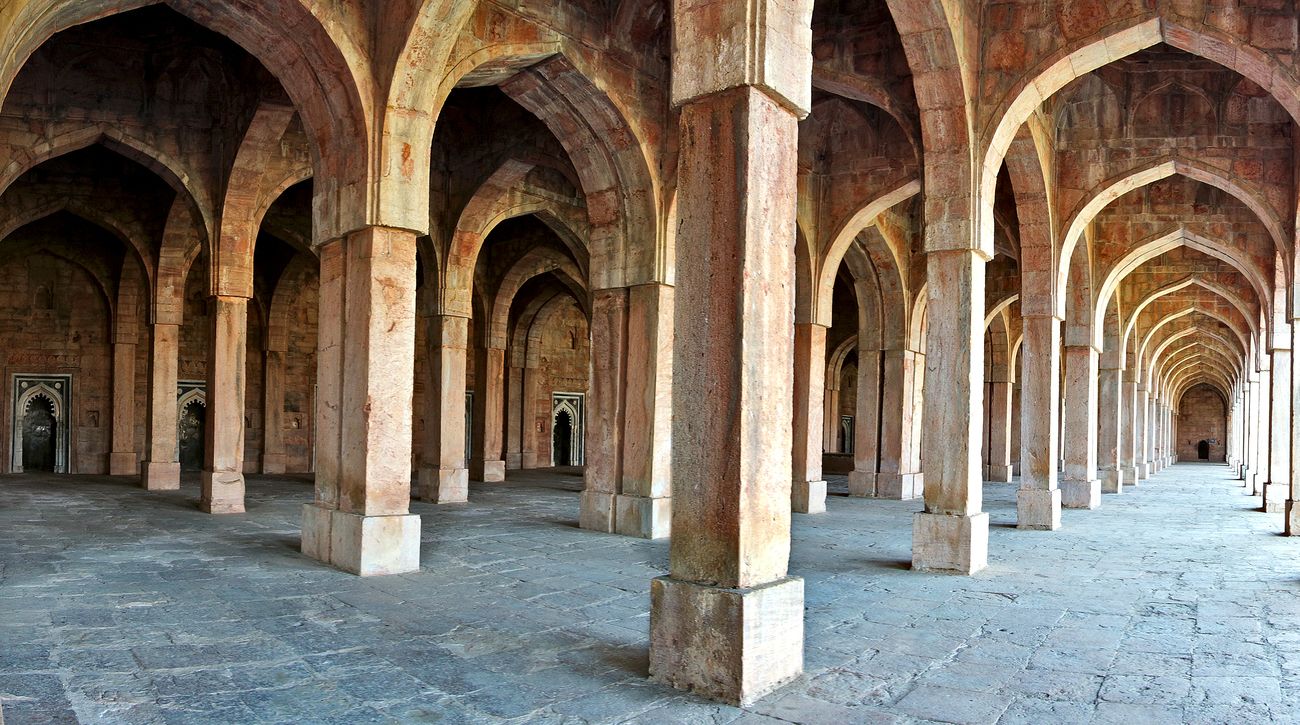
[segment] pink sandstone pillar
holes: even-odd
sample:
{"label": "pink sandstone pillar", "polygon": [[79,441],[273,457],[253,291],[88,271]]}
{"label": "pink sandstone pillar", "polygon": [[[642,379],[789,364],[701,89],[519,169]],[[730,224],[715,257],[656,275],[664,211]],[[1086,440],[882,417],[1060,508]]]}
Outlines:
{"label": "pink sandstone pillar", "polygon": [[1059,360],[1060,318],[1049,315],[1028,315],[1024,317],[1024,341],[1022,349],[1022,372],[1021,483],[1017,495],[1017,527],[1023,529],[1054,530],[1060,527],[1061,496],[1057,483],[1058,420],[1060,400],[1060,371]]}
{"label": "pink sandstone pillar", "polygon": [[[415,302],[415,233],[397,229],[369,226],[322,246],[321,305],[322,345],[327,337],[331,349],[318,360],[322,404],[333,405],[338,414],[329,422],[330,434],[337,430],[337,459],[331,454],[325,471],[321,470],[319,453],[317,503],[305,508],[303,550],[346,571],[362,575],[401,573],[419,569],[420,519],[409,513]],[[322,525],[319,510],[328,508],[328,524]],[[336,508],[321,507],[336,495]],[[328,546],[322,544],[322,527],[328,531]],[[326,393],[325,388],[337,386],[337,392]]]}
{"label": "pink sandstone pillar", "polygon": [[151,341],[149,379],[149,400],[147,430],[148,440],[147,457],[142,466],[142,486],[149,490],[177,490],[180,485],[180,463],[176,460],[177,435],[178,325],[172,322],[155,322],[151,327]]}
{"label": "pink sandstone pillar", "polygon": [[976,412],[981,406],[983,375],[983,335],[986,257],[978,250],[960,249],[928,252],[927,259],[928,291],[927,314],[928,386],[924,396],[925,436],[935,444],[922,447],[925,474],[924,510],[913,517],[913,569],[934,570],[974,573],[987,565],[988,515],[982,512],[982,485],[979,452],[982,425]]}
{"label": "pink sandstone pillar", "polygon": [[594,291],[592,298],[591,353],[591,375],[587,400],[586,425],[584,439],[586,462],[584,468],[584,490],[581,496],[579,521],[581,528],[604,532],[615,532],[616,501],[622,476],[624,413],[623,405],[627,347],[628,293],[624,287]]}
{"label": "pink sandstone pillar", "polygon": [[1018,379],[1012,385],[1012,397],[1010,437],[1012,476],[1019,476],[1021,471],[1020,460],[1021,447],[1020,442],[1021,422],[1022,418],[1021,411],[1021,387]]}
{"label": "pink sandstone pillar", "polygon": [[1291,349],[1276,345],[1271,352],[1270,450],[1268,479],[1264,489],[1264,506],[1266,511],[1276,513],[1285,512],[1290,486],[1291,470],[1291,398],[1292,394],[1291,365]]}
{"label": "pink sandstone pillar", "polygon": [[792,473],[792,511],[802,513],[820,513],[826,511],[826,485],[822,477],[822,448],[821,444],[824,410],[823,400],[825,369],[826,327],[812,323],[795,324],[794,339],[794,389]]}
{"label": "pink sandstone pillar", "polygon": [[1099,394],[1098,376],[1099,352],[1089,345],[1065,347],[1065,374],[1068,391],[1064,408],[1065,474],[1061,484],[1062,505],[1068,508],[1096,509],[1101,503],[1101,482],[1097,474],[1098,412]]}
{"label": "pink sandstone pillar", "polygon": [[1007,380],[992,380],[988,386],[989,427],[988,442],[989,464],[985,476],[988,481],[1005,483],[1011,481],[1013,476],[1011,462],[1011,430],[1012,384]]}
{"label": "pink sandstone pillar", "polygon": [[669,537],[671,529],[672,392],[674,288],[666,284],[648,283],[629,288],[626,379],[621,489],[615,503],[615,532],[626,535],[654,539]]}
{"label": "pink sandstone pillar", "polygon": [[1256,466],[1258,411],[1257,391],[1259,386],[1258,373],[1254,368],[1253,363],[1248,361],[1244,394],[1243,417],[1243,452],[1242,475],[1243,485],[1247,495],[1253,494],[1252,480]]}
{"label": "pink sandstone pillar", "polygon": [[419,470],[419,495],[422,500],[437,503],[464,503],[468,496],[468,475],[465,446],[465,403],[467,352],[469,332],[469,318],[452,315],[435,315],[429,319],[429,363],[427,367],[429,378],[426,382],[425,409],[425,437],[422,449],[423,462]]}
{"label": "pink sandstone pillar", "polygon": [[111,450],[109,462],[109,475],[134,475],[140,468],[135,446],[135,410],[136,336],[134,330],[128,332],[119,331],[115,333],[113,343],[113,364]]}
{"label": "pink sandstone pillar", "polygon": [[266,349],[263,355],[263,406],[264,424],[261,469],[263,474],[283,474],[286,470],[286,459],[283,435],[285,353],[284,349]]}
{"label": "pink sandstone pillar", "polygon": [[[678,266],[672,463],[673,517],[668,576],[652,580],[649,671],[653,680],[734,704],[747,704],[800,675],[803,667],[803,580],[788,575],[790,542],[793,298],[798,119],[810,107],[811,17],[793,0],[726,0],[710,3],[675,0],[673,100],[680,108],[677,249],[690,251]],[[758,23],[762,33],[731,33],[731,28],[753,28]]]}
{"label": "pink sandstone pillar", "polygon": [[825,415],[822,416],[821,425],[822,450],[826,452],[841,452],[839,442],[839,421],[840,391],[838,382],[826,378],[823,396]]}
{"label": "pink sandstone pillar", "polygon": [[505,350],[493,347],[479,347],[476,351],[474,410],[473,453],[470,460],[469,478],[485,482],[499,482],[504,480],[505,464],[502,454],[502,435],[503,431]]}
{"label": "pink sandstone pillar", "polygon": [[1100,368],[1098,391],[1098,471],[1103,493],[1123,493],[1123,475],[1120,463],[1120,455],[1123,438],[1123,427],[1121,423],[1122,409],[1122,370],[1113,366]]}
{"label": "pink sandstone pillar", "polygon": [[521,455],[522,468],[527,469],[549,466],[551,461],[540,452],[539,427],[537,404],[539,392],[539,371],[537,367],[537,361],[526,357],[522,380],[523,387],[521,444],[522,448]]}
{"label": "pink sandstone pillar", "polygon": [[[921,495],[923,486],[921,477],[915,467],[916,429],[914,418],[918,411],[915,405],[917,381],[917,354],[910,350],[885,350],[882,361],[883,379],[881,411],[882,421],[879,456],[879,470],[876,476],[876,492],[879,497],[900,500],[914,499]],[[978,427],[979,416],[972,416]],[[978,457],[978,447],[974,452]]]}
{"label": "pink sandstone pillar", "polygon": [[331,526],[333,514],[338,511],[341,468],[342,424],[342,399],[345,283],[345,258],[344,243],[339,239],[318,247],[319,265],[316,420],[314,502],[303,506],[301,550],[304,555],[327,563],[331,563]]}
{"label": "pink sandstone pillar", "polygon": [[[849,476],[848,487],[851,496],[877,496],[877,478],[879,467],[879,438],[881,350],[859,345],[858,352],[857,385],[857,397],[855,411],[854,469]],[[838,410],[838,403],[835,408],[829,408],[827,418],[839,418],[832,412]],[[859,333],[859,340],[865,339],[865,335]]]}
{"label": "pink sandstone pillar", "polygon": [[244,476],[242,471],[245,428],[244,419],[247,331],[247,298],[217,295],[212,298],[213,320],[208,364],[205,463],[202,475],[201,510],[215,514],[244,512]]}
{"label": "pink sandstone pillar", "polygon": [[522,449],[523,403],[522,399],[523,379],[524,351],[512,349],[508,352],[509,362],[506,375],[505,448],[504,458],[506,470],[518,470],[522,468]]}
{"label": "pink sandstone pillar", "polygon": [[1136,367],[1131,365],[1127,369],[1124,376],[1123,409],[1121,413],[1121,423],[1123,430],[1121,448],[1121,464],[1124,485],[1136,486],[1139,479],[1138,475],[1137,454],[1139,438],[1138,421],[1139,386]]}
{"label": "pink sandstone pillar", "polygon": [[1150,472],[1147,462],[1147,441],[1149,434],[1150,391],[1148,389],[1149,381],[1144,377],[1139,380],[1137,388],[1136,416],[1134,429],[1136,442],[1135,455],[1135,464],[1137,468],[1137,480],[1145,480],[1149,478]]}

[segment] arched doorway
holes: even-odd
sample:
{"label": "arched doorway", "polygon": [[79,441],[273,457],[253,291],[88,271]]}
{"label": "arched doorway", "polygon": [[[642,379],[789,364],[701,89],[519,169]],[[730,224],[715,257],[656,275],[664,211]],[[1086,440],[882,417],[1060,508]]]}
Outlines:
{"label": "arched doorway", "polygon": [[1198,460],[1208,460],[1210,453],[1210,441],[1202,439],[1197,445]]}
{"label": "arched doorway", "polygon": [[553,424],[553,465],[558,466],[571,466],[571,443],[573,428],[571,416],[567,410],[561,409],[556,412]]}
{"label": "arched doorway", "polygon": [[43,396],[33,396],[28,401],[22,419],[22,471],[27,472],[54,472],[56,464],[56,447],[58,428],[54,405],[49,399]]}
{"label": "arched doorway", "polygon": [[203,399],[196,397],[186,402],[181,409],[178,421],[178,434],[179,462],[183,471],[197,471],[203,469],[206,435],[206,405]]}
{"label": "arched doorway", "polygon": [[551,466],[581,466],[585,464],[583,443],[584,429],[584,395],[577,393],[553,393],[552,398],[551,443]]}

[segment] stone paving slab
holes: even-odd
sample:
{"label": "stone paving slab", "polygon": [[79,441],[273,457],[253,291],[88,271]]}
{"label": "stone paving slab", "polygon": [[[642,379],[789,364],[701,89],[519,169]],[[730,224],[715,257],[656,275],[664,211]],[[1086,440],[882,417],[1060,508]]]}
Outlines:
{"label": "stone paving slab", "polygon": [[0,480],[0,688],[5,724],[80,723],[779,723],[1300,722],[1300,561],[1296,543],[1279,535],[1281,516],[1263,513],[1221,466],[1182,464],[1105,501],[1099,511],[1064,511],[1064,529],[1054,532],[1016,530],[1014,484],[986,484],[985,504],[992,517],[989,569],[971,578],[911,573],[910,518],[920,503],[830,497],[828,514],[795,516],[791,572],[806,578],[806,675],[745,711],[709,702],[646,682],[649,580],[666,572],[667,544],[581,531],[576,525],[581,480],[573,471],[512,473],[509,484],[474,484],[469,505],[412,504],[424,520],[421,572],[366,580],[332,570],[297,553],[299,505],[311,499],[310,481],[297,477],[250,477],[246,515],[213,517],[196,510],[197,480],[186,480],[180,492],[147,493],[122,478],[3,476]]}

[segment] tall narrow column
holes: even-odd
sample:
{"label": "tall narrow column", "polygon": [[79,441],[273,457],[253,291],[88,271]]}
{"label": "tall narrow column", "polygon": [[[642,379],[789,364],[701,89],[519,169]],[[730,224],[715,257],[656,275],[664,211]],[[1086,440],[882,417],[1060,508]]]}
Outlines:
{"label": "tall narrow column", "polygon": [[539,370],[536,361],[526,356],[522,379],[523,390],[522,415],[522,468],[527,469],[549,466],[551,462],[550,458],[539,451],[542,447],[539,440],[538,399],[540,392]]}
{"label": "tall narrow column", "polygon": [[[850,496],[875,496],[877,492],[877,476],[879,460],[880,396],[881,354],[879,350],[860,346],[858,350],[857,383],[857,396],[855,409],[854,444],[854,469],[849,476],[848,485]],[[832,413],[828,413],[827,418],[836,417]],[[865,337],[860,333],[859,341]],[[827,410],[835,411],[838,407]]]}
{"label": "tall narrow column", "polygon": [[986,479],[992,482],[1010,482],[1012,478],[1011,453],[1011,426],[1012,384],[1004,380],[994,380],[989,383],[988,407],[990,412],[988,441],[989,463]]}
{"label": "tall narrow column", "polygon": [[[326,486],[337,485],[337,508],[329,510],[328,562],[354,574],[372,575],[408,572],[419,568],[420,518],[409,513],[415,305],[415,233],[397,229],[369,226],[349,234],[346,239],[327,243],[326,247],[342,245],[342,253],[322,251],[322,326],[328,326],[331,345],[340,350],[341,371],[332,359],[318,362],[323,368],[321,387],[339,386],[339,394],[329,393],[329,403],[337,406],[339,450],[336,475]],[[331,278],[327,293],[326,256],[341,256],[341,291]],[[308,551],[306,525],[319,525],[315,511],[304,520],[304,552]],[[329,495],[322,496],[318,474],[318,505]],[[342,324],[327,320],[328,316],[341,316]]]}
{"label": "tall narrow column", "polygon": [[285,352],[280,349],[268,349],[264,351],[263,380],[263,407],[264,423],[261,472],[265,474],[283,474],[286,470],[286,460],[283,433]]}
{"label": "tall narrow column", "polygon": [[1120,460],[1122,441],[1122,370],[1116,367],[1102,367],[1100,371],[1098,390],[1098,414],[1099,418],[1098,435],[1098,471],[1103,493],[1122,493],[1124,480]]}
{"label": "tall narrow column", "polygon": [[[654,680],[732,703],[746,704],[801,674],[803,665],[803,580],[789,576],[793,335],[793,276],[799,115],[805,114],[810,94],[810,18],[785,0],[726,1],[707,3],[675,1],[673,101],[681,106],[678,182],[678,249],[690,251],[690,263],[678,265],[672,465],[673,517],[668,576],[653,580],[651,589],[650,674]],[[778,50],[767,43],[778,43],[781,62],[750,63]],[[761,25],[756,37],[722,31]]]}
{"label": "tall narrow column", "polygon": [[133,475],[140,469],[135,448],[135,409],[136,337],[134,331],[127,333],[118,330],[113,338],[113,362],[111,451],[109,461],[109,475]]}
{"label": "tall narrow column", "polygon": [[173,323],[155,322],[151,327],[149,382],[149,400],[147,430],[148,440],[147,457],[142,466],[142,486],[149,490],[179,490],[180,465],[177,459],[177,388],[178,366],[178,325]]}
{"label": "tall narrow column", "polygon": [[1271,402],[1272,380],[1271,360],[1266,355],[1262,362],[1256,397],[1257,402],[1256,449],[1256,466],[1251,481],[1251,494],[1262,496],[1265,484],[1268,480],[1272,441],[1271,422]]}
{"label": "tall narrow column", "polygon": [[1065,347],[1065,372],[1067,391],[1064,412],[1064,451],[1065,467],[1061,490],[1062,505],[1068,508],[1094,509],[1101,504],[1101,482],[1097,475],[1098,407],[1099,390],[1098,381],[1099,353],[1090,345]]}
{"label": "tall narrow column", "polygon": [[522,398],[524,357],[523,350],[512,349],[508,352],[509,362],[506,375],[506,405],[505,418],[506,424],[504,461],[506,470],[518,470],[522,468],[522,457],[523,403]]}
{"label": "tall narrow column", "polygon": [[1120,424],[1124,430],[1121,440],[1121,453],[1120,458],[1124,485],[1136,486],[1139,479],[1137,460],[1138,442],[1141,436],[1138,427],[1140,417],[1138,413],[1139,393],[1139,386],[1136,367],[1130,365],[1124,374],[1123,395],[1123,407]]}
{"label": "tall narrow column", "polygon": [[603,532],[614,532],[618,495],[623,473],[624,387],[626,378],[628,305],[628,291],[624,288],[598,290],[593,294],[591,362],[591,375],[585,436],[584,490],[581,496],[579,521],[582,528]]}
{"label": "tall narrow column", "polygon": [[824,452],[842,452],[839,443],[839,424],[840,394],[839,383],[830,379],[826,379],[823,394],[823,400],[825,413],[822,417],[822,444]]}
{"label": "tall narrow column", "polygon": [[1253,494],[1253,480],[1257,466],[1258,406],[1258,399],[1259,379],[1258,372],[1248,363],[1248,378],[1246,382],[1243,421],[1243,457],[1242,474],[1243,486],[1246,490],[1247,495]]}
{"label": "tall narrow column", "polygon": [[245,433],[244,418],[247,330],[247,298],[217,295],[212,297],[213,319],[208,363],[205,464],[202,476],[200,509],[215,514],[244,512],[244,477],[242,471]]}
{"label": "tall narrow column", "polygon": [[[1288,423],[1290,438],[1290,446],[1292,467],[1289,473],[1289,490],[1285,505],[1284,532],[1286,536],[1300,536],[1300,423],[1297,419],[1300,415],[1300,355],[1291,355],[1291,388],[1289,392],[1291,396],[1290,410],[1291,418]],[[1292,317],[1291,324],[1293,330],[1300,330],[1300,317]],[[1235,431],[1236,427],[1235,421],[1238,417],[1235,407],[1229,428]],[[1228,450],[1233,451],[1234,446],[1230,446]]]}
{"label": "tall narrow column", "polygon": [[671,526],[672,393],[674,288],[666,284],[649,283],[631,287],[629,291],[624,444],[621,490],[615,502],[615,530],[620,534],[655,539],[669,537]]}
{"label": "tall narrow column", "polygon": [[484,482],[498,482],[504,480],[505,463],[502,454],[505,350],[493,347],[481,347],[476,350],[474,412],[473,451],[470,462],[470,478]]}
{"label": "tall narrow column", "polygon": [[1138,381],[1138,388],[1135,430],[1136,447],[1135,452],[1135,462],[1138,480],[1145,480],[1149,478],[1150,472],[1147,455],[1149,432],[1150,392],[1148,388],[1149,382],[1144,378]]}
{"label": "tall narrow column", "polygon": [[1060,378],[1059,357],[1060,319],[1052,315],[1025,315],[1024,326],[1022,393],[1023,397],[1021,436],[1021,482],[1017,497],[1017,527],[1023,529],[1054,530],[1060,527],[1061,496],[1057,484],[1058,419],[1060,399]]}
{"label": "tall narrow column", "polygon": [[[900,500],[914,499],[922,494],[922,482],[914,464],[915,428],[914,424],[916,383],[916,352],[905,350],[885,350],[882,361],[883,383],[881,394],[882,425],[880,435],[879,470],[876,476],[876,490],[879,497]],[[979,427],[979,415],[973,415],[974,423]],[[979,451],[978,446],[974,452],[978,462]],[[978,466],[974,474],[979,477]],[[976,440],[980,437],[977,429]]]}
{"label": "tall narrow column", "polygon": [[465,445],[466,405],[466,376],[469,318],[444,314],[429,318],[429,363],[427,367],[430,377],[425,386],[425,436],[423,448],[424,461],[419,470],[419,493],[422,500],[438,503],[462,503],[468,500],[468,474]]}
{"label": "tall narrow column", "polygon": [[797,323],[794,332],[794,389],[792,473],[792,510],[801,513],[820,513],[826,510],[826,484],[822,477],[822,457],[821,434],[823,419],[826,413],[823,404],[825,369],[826,327],[813,323]]}
{"label": "tall narrow column", "polygon": [[1269,473],[1264,492],[1264,505],[1267,512],[1285,512],[1290,487],[1291,471],[1291,398],[1292,394],[1291,365],[1291,349],[1278,346],[1271,351],[1271,381]]}
{"label": "tall narrow column", "polygon": [[1018,378],[1012,385],[1011,402],[1010,440],[1012,476],[1019,476],[1021,472],[1020,454],[1021,450],[1020,436],[1021,432],[1021,387]]}
{"label": "tall narrow column", "polygon": [[924,395],[924,418],[926,439],[935,443],[922,449],[927,482],[924,491],[925,511],[915,514],[913,526],[913,569],[938,570],[972,573],[987,566],[988,515],[982,512],[982,482],[980,474],[979,442],[982,426],[976,411],[981,408],[983,373],[983,332],[986,258],[977,250],[929,251],[928,255],[927,348],[930,354],[929,388]]}
{"label": "tall narrow column", "polygon": [[1158,472],[1159,410],[1161,405],[1161,401],[1153,383],[1149,383],[1149,394],[1147,413],[1146,459],[1149,476]]}
{"label": "tall narrow column", "polygon": [[317,344],[317,376],[314,471],[314,502],[302,506],[301,552],[305,555],[323,562],[331,562],[331,521],[339,506],[342,442],[342,393],[344,366],[343,362],[345,326],[344,301],[346,260],[343,241],[337,240],[318,247],[319,273]]}

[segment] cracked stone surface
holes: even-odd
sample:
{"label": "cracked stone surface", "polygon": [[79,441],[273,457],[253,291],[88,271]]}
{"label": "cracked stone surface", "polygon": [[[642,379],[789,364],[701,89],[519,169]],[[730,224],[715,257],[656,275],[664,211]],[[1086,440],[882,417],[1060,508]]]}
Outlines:
{"label": "cracked stone surface", "polygon": [[[1297,543],[1280,536],[1280,515],[1262,513],[1222,466],[1181,464],[1105,502],[1097,511],[1066,511],[1059,532],[1015,530],[1015,484],[985,484],[986,508],[993,518],[989,569],[973,577],[913,574],[908,569],[911,515],[919,503],[830,497],[828,514],[795,517],[791,571],[807,580],[806,676],[745,711],[711,703],[646,682],[649,581],[666,570],[667,544],[577,529],[579,478],[567,472],[510,472],[511,483],[473,486],[469,505],[412,504],[423,519],[422,571],[407,575],[361,579],[315,563],[296,552],[299,506],[313,494],[307,482],[289,477],[249,477],[247,514],[215,517],[197,511],[198,481],[186,481],[180,492],[146,492],[120,478],[9,476],[0,478],[0,691],[6,725],[49,722],[125,723],[604,722],[666,723],[849,722],[1300,722]],[[845,481],[831,477],[831,490],[845,491]]]}

